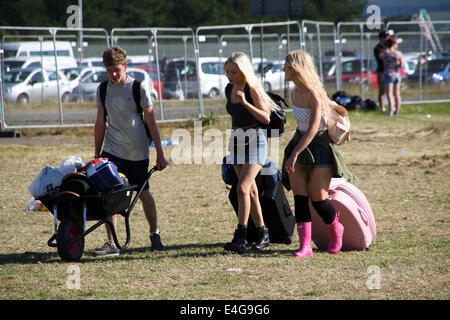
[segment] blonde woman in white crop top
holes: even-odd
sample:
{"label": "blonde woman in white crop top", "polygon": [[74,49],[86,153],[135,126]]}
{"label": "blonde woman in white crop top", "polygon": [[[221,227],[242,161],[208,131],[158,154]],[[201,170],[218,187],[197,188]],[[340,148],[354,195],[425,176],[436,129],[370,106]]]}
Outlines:
{"label": "blonde woman in white crop top", "polygon": [[[293,108],[292,115],[294,119],[297,123],[297,129],[302,132],[306,132],[307,131],[309,127],[311,114],[311,110],[308,108],[300,106],[293,105]],[[319,125],[318,131],[324,131],[327,129],[326,128],[323,121],[321,121]],[[323,112],[322,111],[322,115],[323,119],[325,117]],[[296,90],[294,90],[293,95],[295,91]]]}
{"label": "blonde woman in white crop top", "polygon": [[[308,201],[311,200],[313,206],[330,230],[330,236],[328,252],[334,254],[339,252],[342,245],[343,227],[338,220],[339,216],[331,203],[327,200],[330,181],[333,175],[334,155],[330,145],[330,141],[322,121],[329,114],[330,102],[316,71],[314,61],[309,54],[301,50],[297,50],[289,53],[286,59],[284,68],[286,80],[294,82],[296,86],[292,93],[293,115],[298,124],[298,131],[285,150],[284,170],[289,174],[289,182],[294,194],[295,214],[300,245],[300,249],[292,254],[297,258],[305,258],[313,255],[311,244],[311,216]],[[307,155],[312,155],[313,164],[308,166],[304,162],[306,148],[309,151]],[[296,139],[299,132],[301,137]]]}

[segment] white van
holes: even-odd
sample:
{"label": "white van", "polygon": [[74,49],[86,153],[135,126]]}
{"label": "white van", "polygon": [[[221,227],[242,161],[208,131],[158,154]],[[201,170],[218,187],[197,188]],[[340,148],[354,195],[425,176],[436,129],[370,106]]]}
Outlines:
{"label": "white van", "polygon": [[[200,66],[199,73],[201,84],[202,95],[209,98],[216,98],[220,96],[224,97],[224,89],[229,82],[224,73],[224,69],[223,65],[227,58],[209,57],[200,57],[199,60]],[[174,65],[178,69],[183,90],[188,97],[197,97],[198,87],[196,63],[195,59],[190,59],[178,58],[170,61],[167,70],[171,70]],[[164,86],[163,94],[166,99],[172,99],[176,94],[174,88],[176,87],[175,80],[168,74],[166,74],[163,82]]]}
{"label": "white van", "polygon": [[[31,57],[43,57],[47,66],[54,66],[55,62],[54,55],[54,46],[53,41],[42,41],[42,49],[40,41],[29,41],[25,42],[4,42],[1,48],[4,50],[4,58]],[[56,41],[56,51],[58,62],[58,67],[65,68],[77,67],[77,63],[74,57],[73,50],[70,41]]]}
{"label": "white van", "polygon": [[[24,57],[19,57],[7,58],[3,60],[3,65],[4,69],[6,72],[12,69],[36,68],[41,68],[41,58],[39,57],[26,57],[22,56]],[[43,58],[44,65],[45,67],[45,63],[47,61]]]}

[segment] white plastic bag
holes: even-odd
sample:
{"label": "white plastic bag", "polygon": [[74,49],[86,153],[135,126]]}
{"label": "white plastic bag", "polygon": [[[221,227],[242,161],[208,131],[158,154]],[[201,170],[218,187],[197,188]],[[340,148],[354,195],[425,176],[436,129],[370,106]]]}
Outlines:
{"label": "white plastic bag", "polygon": [[31,197],[27,206],[25,209],[27,211],[35,211],[40,210],[41,206],[42,206],[42,202],[38,200],[37,200],[33,197]]}
{"label": "white plastic bag", "polygon": [[60,171],[63,176],[70,173],[77,172],[77,169],[83,167],[83,162],[80,156],[70,156],[60,164]]}
{"label": "white plastic bag", "polygon": [[34,180],[31,184],[28,189],[31,194],[35,199],[46,194],[53,190],[55,188],[61,185],[61,182],[64,175],[61,173],[60,169],[54,167],[48,166],[43,168],[39,174]]}

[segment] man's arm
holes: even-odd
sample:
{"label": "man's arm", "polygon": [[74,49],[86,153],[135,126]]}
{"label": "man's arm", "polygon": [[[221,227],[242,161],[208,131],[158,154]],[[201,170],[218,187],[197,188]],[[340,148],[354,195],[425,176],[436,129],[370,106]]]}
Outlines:
{"label": "man's arm", "polygon": [[104,108],[97,108],[97,117],[95,122],[94,131],[94,146],[95,144],[94,157],[96,158],[100,156],[105,135],[106,125],[104,117],[105,117],[104,112]]}
{"label": "man's arm", "polygon": [[154,115],[153,106],[150,106],[144,109],[144,117],[151,134],[151,136],[155,145],[157,155],[156,164],[158,170],[163,170],[167,165],[166,158],[165,160],[163,149],[161,144],[161,140],[158,128],[155,119]]}

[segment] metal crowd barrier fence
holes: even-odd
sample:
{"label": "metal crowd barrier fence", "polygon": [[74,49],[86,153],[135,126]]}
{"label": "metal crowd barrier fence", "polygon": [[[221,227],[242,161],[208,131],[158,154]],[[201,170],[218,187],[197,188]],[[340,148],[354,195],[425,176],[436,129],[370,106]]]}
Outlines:
{"label": "metal crowd barrier fence", "polygon": [[[219,80],[219,95],[213,99],[204,99],[202,92],[202,80],[200,60],[205,57],[217,57],[221,69],[227,56],[236,51],[246,52],[254,63],[272,60],[283,60],[289,51],[300,48],[307,51],[316,58],[319,73],[322,79],[326,80],[328,69],[324,63],[335,64],[335,90],[349,89],[364,98],[368,97],[376,99],[376,91],[367,80],[360,81],[357,86],[349,87],[348,82],[344,83],[342,66],[348,59],[344,58],[347,51],[354,51],[353,59],[360,59],[359,78],[363,79],[364,69],[371,69],[370,61],[373,60],[373,48],[378,41],[378,33],[381,29],[369,29],[366,21],[354,22],[340,22],[336,24],[329,22],[304,20],[282,22],[210,26],[202,26],[194,30],[190,28],[113,28],[110,33],[101,28],[61,28],[39,27],[0,27],[1,38],[0,57],[1,64],[0,75],[1,79],[0,94],[0,130],[39,127],[92,126],[92,117],[73,120],[67,115],[73,111],[65,109],[59,93],[57,100],[58,105],[57,120],[55,112],[42,120],[23,119],[27,117],[35,117],[36,112],[16,116],[17,107],[10,105],[5,112],[5,78],[3,44],[14,39],[52,39],[53,43],[61,39],[76,40],[76,50],[74,54],[81,63],[81,58],[100,57],[104,49],[112,45],[123,45],[130,55],[148,56],[149,68],[156,67],[157,86],[160,94],[159,102],[159,121],[180,121],[205,116],[207,111],[223,109],[223,91],[226,81]],[[183,111],[182,116],[171,117],[166,106],[177,105],[177,102],[163,100],[161,94],[161,56],[172,58],[180,58],[187,65],[187,61],[195,61],[196,68],[189,84],[196,86],[196,99],[190,99],[178,104]],[[398,45],[401,52],[423,54],[435,47],[447,52],[450,41],[449,21],[432,21],[433,25],[440,28],[432,29],[434,39],[440,38],[439,46],[430,45],[431,41],[430,28],[426,29],[423,21],[391,21],[385,25],[381,23],[380,28],[393,31],[396,36],[404,40]],[[448,90],[436,88],[429,89],[423,82],[423,65],[419,63],[417,69],[419,77],[416,97],[410,95],[413,90],[409,89],[404,103],[416,103],[449,101]],[[55,68],[59,70],[56,48],[54,44]],[[287,98],[289,88],[285,82],[284,89]],[[266,73],[261,72],[261,81],[265,81]],[[92,109],[79,112],[85,114],[92,113]],[[188,89],[187,85],[183,89],[188,99]],[[183,79],[189,83],[186,72]],[[217,71],[219,79],[222,70]]]}
{"label": "metal crowd barrier fence", "polygon": [[[111,31],[112,42],[116,45],[121,37],[118,33],[127,33],[138,34],[145,33],[147,34],[149,65],[152,69],[152,63],[156,64],[157,83],[158,89],[160,95],[159,100],[160,116],[160,120],[165,120],[162,95],[163,89],[161,86],[161,68],[159,58],[158,39],[169,39],[171,38],[183,41],[185,57],[187,54],[187,40],[190,39],[193,43],[195,55],[195,50],[194,31],[190,28],[116,28]],[[160,33],[170,33],[167,35],[159,36]],[[200,114],[203,114],[201,107],[200,108]]]}
{"label": "metal crowd barrier fence", "polygon": [[[5,33],[10,32],[14,34],[9,36],[17,38],[21,35],[29,39],[35,37],[40,40],[42,44],[42,39],[50,34],[53,45],[54,67],[56,72],[57,90],[57,100],[59,112],[59,126],[64,125],[63,109],[62,105],[60,88],[61,88],[59,73],[60,70],[59,65],[57,48],[56,43],[57,39],[66,38],[72,38],[76,36],[78,40],[78,48],[77,53],[79,57],[83,57],[83,42],[81,34],[86,33],[88,34],[93,33],[103,35],[107,47],[110,45],[109,36],[106,30],[101,28],[70,28],[48,27],[26,27],[4,26],[0,26],[0,32]],[[7,126],[5,118],[5,87],[4,50],[4,40],[7,35],[2,37],[0,52],[0,60],[1,64],[0,71],[0,78],[1,82],[0,89],[0,131],[4,132],[6,128],[13,128],[11,129],[27,127],[22,125],[14,126]],[[41,46],[41,62],[42,60],[42,45]]]}

